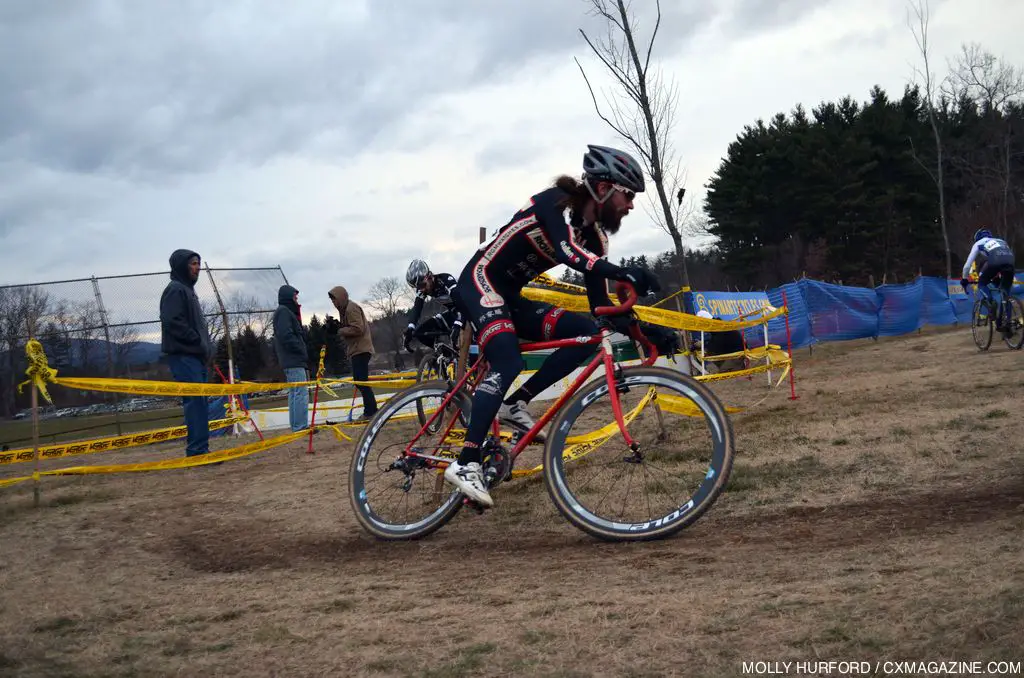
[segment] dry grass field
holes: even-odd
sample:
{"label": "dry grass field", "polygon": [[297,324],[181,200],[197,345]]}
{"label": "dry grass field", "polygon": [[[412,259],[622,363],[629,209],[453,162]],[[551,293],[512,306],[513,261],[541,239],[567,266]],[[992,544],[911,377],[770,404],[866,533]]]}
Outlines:
{"label": "dry grass field", "polygon": [[[1019,416],[1024,393],[1024,354],[998,346],[981,355],[963,329],[823,346],[797,354],[798,401],[781,390],[734,418],[738,452],[732,478],[718,503],[695,525],[665,542],[614,545],[595,541],[561,519],[538,477],[514,481],[496,490],[497,507],[481,517],[465,510],[439,532],[416,543],[382,543],[361,532],[350,512],[346,480],[352,448],[325,432],[316,435],[316,455],[307,455],[305,441],[218,466],[144,474],[44,478],[41,508],[33,508],[29,483],[0,490],[0,676],[10,676],[722,676],[741,675],[743,661],[1024,660],[1024,453]],[[754,404],[765,394],[765,378],[713,385],[728,405]],[[142,461],[180,454],[180,444],[68,462]],[[3,469],[2,478],[25,473],[20,465]]]}

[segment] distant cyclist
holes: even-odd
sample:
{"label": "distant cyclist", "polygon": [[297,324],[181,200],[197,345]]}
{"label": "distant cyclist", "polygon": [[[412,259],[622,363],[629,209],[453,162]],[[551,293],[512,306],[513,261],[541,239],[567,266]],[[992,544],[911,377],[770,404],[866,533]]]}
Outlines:
{"label": "distant cyclist", "polygon": [[[404,335],[404,347],[411,352],[411,340],[415,338],[432,349],[438,335],[448,333],[451,337],[453,347],[458,345],[458,337],[463,325],[460,314],[455,306],[451,295],[457,284],[456,278],[447,273],[433,274],[426,262],[420,259],[413,259],[406,272],[406,282],[416,290],[416,296]],[[444,311],[437,314],[417,325],[425,304],[428,299],[434,299],[444,307]]]}
{"label": "distant cyclist", "polygon": [[[998,285],[1002,289],[1005,299],[1009,298],[1014,281],[1015,267],[1015,260],[1013,251],[1005,241],[996,237],[987,229],[983,228],[976,231],[974,235],[975,242],[965,263],[962,272],[961,284],[965,289],[970,282],[968,278],[972,266],[980,255],[985,261],[979,272],[977,283],[978,289],[990,308],[993,300],[988,285],[998,279]],[[1000,318],[1000,323],[1004,333],[1011,333],[1009,318]]]}

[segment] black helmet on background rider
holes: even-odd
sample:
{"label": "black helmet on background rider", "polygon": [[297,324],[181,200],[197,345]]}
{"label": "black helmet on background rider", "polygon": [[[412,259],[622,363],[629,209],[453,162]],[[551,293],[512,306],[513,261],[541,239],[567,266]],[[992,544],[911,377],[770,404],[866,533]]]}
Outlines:
{"label": "black helmet on background rider", "polygon": [[406,273],[406,281],[412,287],[418,289],[425,278],[432,274],[426,262],[420,259],[415,259],[411,261]]}
{"label": "black helmet on background rider", "polygon": [[642,193],[645,189],[644,174],[642,168],[633,157],[623,151],[608,147],[593,145],[588,145],[588,150],[584,156],[583,162],[584,178],[593,180],[610,182],[635,193]]}
{"label": "black helmet on background rider", "polygon": [[989,238],[994,237],[992,233],[989,229],[985,228],[981,228],[976,231],[974,235],[974,240],[975,242],[979,241],[984,238]]}

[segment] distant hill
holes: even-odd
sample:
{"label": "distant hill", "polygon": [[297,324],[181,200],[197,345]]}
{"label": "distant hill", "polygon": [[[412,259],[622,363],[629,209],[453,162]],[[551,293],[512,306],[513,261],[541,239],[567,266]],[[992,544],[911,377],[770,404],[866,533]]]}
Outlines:
{"label": "distant hill", "polygon": [[[103,339],[78,339],[72,338],[71,343],[70,366],[78,368],[90,366],[105,366],[107,362],[107,342]],[[151,363],[159,359],[161,351],[159,343],[149,342],[138,342],[133,345],[124,358],[131,365],[138,365]],[[44,341],[44,346],[51,364],[56,364],[58,360],[57,352],[52,350]],[[110,347],[116,360],[118,357],[118,347],[114,345]],[[83,353],[87,359],[88,366],[83,358]]]}

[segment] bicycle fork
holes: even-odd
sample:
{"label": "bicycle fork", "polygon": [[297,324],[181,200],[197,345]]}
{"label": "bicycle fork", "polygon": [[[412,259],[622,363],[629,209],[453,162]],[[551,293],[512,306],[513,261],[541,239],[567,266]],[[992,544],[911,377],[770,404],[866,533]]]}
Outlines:
{"label": "bicycle fork", "polygon": [[612,405],[613,414],[623,438],[632,454],[624,458],[625,463],[641,463],[643,459],[639,444],[631,435],[628,430],[624,418],[620,394],[628,391],[628,387],[622,381],[622,371],[620,366],[614,362],[611,344],[606,330],[602,337],[604,352],[605,373]]}

